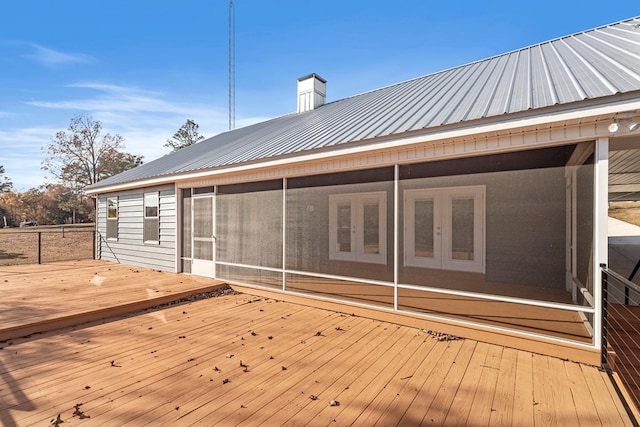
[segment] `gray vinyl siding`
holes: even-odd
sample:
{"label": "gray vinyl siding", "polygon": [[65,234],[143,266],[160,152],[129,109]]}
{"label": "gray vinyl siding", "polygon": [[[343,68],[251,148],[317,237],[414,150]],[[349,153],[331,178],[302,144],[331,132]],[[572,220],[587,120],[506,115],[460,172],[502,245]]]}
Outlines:
{"label": "gray vinyl siding", "polygon": [[[566,210],[564,168],[548,168],[510,172],[502,172],[430,179],[427,185],[417,179],[418,183],[404,182],[404,189],[419,188],[436,188],[484,185],[486,189],[485,210],[485,273],[487,281],[524,285],[541,286],[564,289],[565,285],[565,232]],[[400,222],[404,221],[401,213]]]}
{"label": "gray vinyl siding", "polygon": [[[98,199],[97,211],[98,215],[97,227],[98,231],[98,258],[103,260],[172,272],[176,271],[175,259],[176,243],[176,202],[174,186],[169,186],[154,187],[100,195]],[[143,243],[144,211],[144,193],[159,191],[159,218],[160,238],[159,243]],[[118,239],[106,239],[106,200],[111,197],[118,197]]]}

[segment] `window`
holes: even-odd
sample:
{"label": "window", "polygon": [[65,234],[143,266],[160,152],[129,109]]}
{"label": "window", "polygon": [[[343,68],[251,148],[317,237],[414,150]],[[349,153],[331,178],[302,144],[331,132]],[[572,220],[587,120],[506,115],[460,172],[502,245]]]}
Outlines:
{"label": "window", "polygon": [[330,259],[383,264],[387,262],[386,255],[386,192],[372,192],[370,193],[363,193],[336,195],[330,195]]}
{"label": "window", "polygon": [[405,195],[405,265],[419,267],[476,272],[484,272],[484,195],[485,191],[483,186],[433,189],[406,190]]}
{"label": "window", "polygon": [[159,196],[157,192],[144,193],[144,223],[143,238],[144,242],[159,243]]}
{"label": "window", "polygon": [[106,232],[106,238],[109,239],[117,240],[118,236],[118,201],[117,197],[115,198],[107,198],[107,209]]}

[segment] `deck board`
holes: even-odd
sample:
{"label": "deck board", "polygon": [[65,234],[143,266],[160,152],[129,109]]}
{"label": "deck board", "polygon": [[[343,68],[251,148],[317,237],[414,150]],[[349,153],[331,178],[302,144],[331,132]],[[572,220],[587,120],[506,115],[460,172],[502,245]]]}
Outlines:
{"label": "deck board", "polygon": [[575,408],[578,420],[581,425],[592,425],[597,423],[597,419],[594,415],[594,408],[589,406],[588,402],[592,401],[593,398],[590,393],[589,388],[584,377],[581,373],[580,364],[567,362],[563,365],[566,371],[566,376],[569,383],[573,402],[572,403]]}
{"label": "deck board", "polygon": [[[0,343],[0,425],[15,426],[48,425],[59,413],[66,425],[104,426],[207,425],[367,425],[535,425],[632,425],[607,376],[594,367],[468,339],[441,341],[423,329],[284,301],[275,292],[272,297],[245,292],[154,308],[10,340]],[[51,268],[39,267],[36,276],[53,283]],[[89,418],[81,420],[71,415],[77,403]],[[153,279],[157,272],[139,270],[135,277]],[[91,275],[89,269],[77,276],[82,287]],[[340,402],[340,406],[328,406],[331,399]],[[245,373],[239,360],[249,367]],[[147,288],[143,280],[137,287]]]}
{"label": "deck board", "polygon": [[455,399],[455,396],[458,391],[463,378],[468,368],[473,355],[478,349],[478,343],[470,341],[464,341],[462,346],[455,359],[449,367],[449,369],[432,402],[424,416],[420,425],[442,425],[449,411],[451,404]]}
{"label": "deck board", "polygon": [[508,426],[513,425],[515,385],[517,360],[518,354],[517,350],[507,348],[503,348],[502,356],[500,361],[498,378],[494,395],[494,399],[491,406],[491,414],[488,425],[493,426]]}
{"label": "deck board", "polygon": [[391,424],[394,418],[404,413],[406,409],[406,401],[412,401],[415,397],[417,390],[412,384],[412,380],[419,370],[421,365],[428,362],[428,358],[435,346],[435,340],[427,339],[422,341],[414,354],[415,356],[410,358],[405,364],[399,367],[398,374],[395,383],[395,394],[386,410],[381,414],[375,425],[378,426],[387,426]]}
{"label": "deck board", "polygon": [[468,369],[468,374],[463,376],[458,385],[458,389],[453,399],[451,399],[451,405],[445,419],[445,424],[462,426],[466,424],[468,418],[472,408],[472,403],[480,386],[480,380],[484,369],[474,369],[474,367],[482,367],[487,357],[487,354],[491,346],[479,342],[469,362]]}
{"label": "deck board", "polygon": [[[327,421],[327,425],[334,420],[347,424],[355,423],[361,425],[374,425],[389,405],[397,389],[396,381],[400,378],[398,372],[411,358],[422,343],[411,330],[405,331],[401,329],[393,334],[404,334],[386,350],[380,353],[376,350],[370,353],[358,363],[359,369],[352,375],[348,375],[353,379],[347,385],[349,393],[345,393],[335,399],[345,406],[342,411],[336,411],[327,405],[323,412],[330,416],[321,421]],[[300,425],[300,421],[312,421],[309,419],[300,418],[289,425]],[[334,387],[335,393],[340,393],[340,383],[338,387]]]}
{"label": "deck board", "polygon": [[500,362],[504,348],[496,346],[491,346],[488,351],[484,362],[481,366],[481,373],[478,385],[469,413],[469,424],[474,425],[489,425],[492,412],[494,411],[493,404],[496,391],[496,386],[500,371]]}
{"label": "deck board", "polygon": [[[220,405],[223,393],[225,399],[233,397],[230,389],[234,382],[246,380],[246,376],[267,363],[268,355],[275,354],[274,343],[280,339],[270,327],[273,321],[249,322],[245,320],[238,322],[226,322],[220,325],[213,325],[229,332],[225,334],[211,334],[206,330],[200,330],[202,334],[213,335],[214,342],[220,340],[220,349],[214,352],[208,351],[212,341],[205,341],[201,344],[189,342],[189,336],[185,335],[184,344],[188,345],[188,354],[177,360],[173,358],[165,360],[165,364],[176,370],[176,374],[197,381],[203,378],[207,379],[209,392],[204,395],[188,381],[179,385],[166,381],[165,370],[156,375],[154,386],[145,391],[166,396],[180,396],[185,402],[182,406],[181,415],[195,408],[203,409],[201,405],[218,396]],[[143,415],[149,418],[148,422],[156,422],[147,413],[149,409],[157,414],[158,419],[172,419],[177,414],[173,407],[165,406],[162,401],[150,406],[145,406],[141,412],[133,400],[139,392],[136,388],[128,391],[126,395],[132,399],[131,403],[122,406],[121,410],[131,414],[129,422],[133,425],[144,425],[141,419]],[[272,310],[265,308],[274,318],[294,318],[299,314],[304,314],[305,310],[296,311],[284,306]],[[185,363],[191,358],[195,359],[194,366],[188,368],[180,367],[180,362]],[[250,372],[244,373],[240,365],[240,361],[249,366]],[[293,327],[288,333],[302,333],[302,329]],[[223,387],[222,379],[230,379],[229,387]],[[259,382],[260,378],[251,377],[251,381]],[[268,336],[273,336],[276,341],[268,340]],[[251,335],[252,331],[257,333],[256,337]],[[217,366],[220,372],[213,370]],[[232,315],[230,312],[222,315]]]}
{"label": "deck board", "polygon": [[387,364],[383,372],[387,373],[388,380],[385,381],[383,387],[379,392],[376,397],[369,402],[366,408],[366,412],[357,418],[357,422],[363,425],[389,425],[384,419],[386,414],[395,415],[400,407],[398,404],[406,398],[403,392],[406,386],[407,380],[411,377],[411,373],[415,372],[422,358],[421,356],[425,350],[430,351],[431,347],[427,340],[422,341],[413,339],[401,352],[401,357],[393,358],[389,357],[386,361]]}

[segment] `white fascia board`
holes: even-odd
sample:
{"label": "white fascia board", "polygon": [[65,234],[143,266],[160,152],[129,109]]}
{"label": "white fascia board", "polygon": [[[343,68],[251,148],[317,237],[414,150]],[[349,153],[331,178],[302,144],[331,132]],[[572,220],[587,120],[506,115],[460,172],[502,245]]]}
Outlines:
{"label": "white fascia board", "polygon": [[640,110],[640,99],[630,101],[564,112],[539,115],[532,117],[454,129],[444,130],[440,132],[422,133],[409,135],[404,137],[384,137],[380,142],[366,141],[361,141],[357,144],[348,143],[346,147],[338,147],[318,152],[313,152],[269,160],[248,163],[218,168],[211,170],[195,171],[183,174],[175,174],[108,186],[86,191],[88,195],[93,195],[170,183],[178,181],[206,178],[258,169],[286,166],[292,164],[302,163],[355,154],[363,154],[369,152],[403,147],[421,143],[460,138],[487,133],[503,133],[510,130],[537,126],[545,124],[577,120],[592,117],[611,115],[622,112]]}

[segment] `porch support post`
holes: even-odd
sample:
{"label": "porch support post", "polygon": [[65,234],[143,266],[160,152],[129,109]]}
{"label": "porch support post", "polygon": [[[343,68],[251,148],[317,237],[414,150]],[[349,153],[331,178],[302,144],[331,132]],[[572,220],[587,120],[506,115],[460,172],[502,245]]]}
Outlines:
{"label": "porch support post", "polygon": [[593,280],[595,314],[594,322],[595,348],[601,348],[602,344],[603,307],[602,306],[602,285],[598,271],[600,265],[608,265],[608,174],[609,138],[600,138],[596,140],[595,152],[594,177],[594,210],[593,233],[593,258],[592,265],[594,270],[590,280]]}
{"label": "porch support post", "polygon": [[394,311],[398,311],[398,288],[399,266],[399,232],[400,234],[399,225],[399,220],[398,216],[399,210],[399,166],[397,163],[394,167],[394,225],[393,229],[394,243]]}
{"label": "porch support post", "polygon": [[286,202],[287,182],[287,178],[285,177],[283,178],[282,201],[282,290],[286,292]]}
{"label": "porch support post", "polygon": [[174,273],[182,273],[182,266],[181,255],[183,246],[182,244],[184,236],[183,235],[183,206],[182,189],[179,188],[177,183],[174,183],[174,196],[176,211],[174,227],[175,225],[176,237],[174,252]]}

